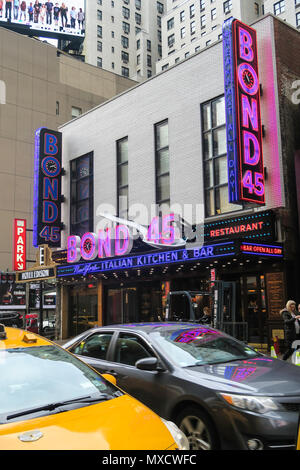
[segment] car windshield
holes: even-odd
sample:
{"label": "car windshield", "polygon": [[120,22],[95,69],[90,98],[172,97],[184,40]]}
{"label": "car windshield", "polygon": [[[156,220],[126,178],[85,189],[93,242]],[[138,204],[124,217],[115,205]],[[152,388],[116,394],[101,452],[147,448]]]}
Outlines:
{"label": "car windshield", "polygon": [[[8,415],[17,413],[22,410],[39,408],[50,404],[82,398],[96,399],[104,396],[109,399],[117,396],[118,389],[108,382],[85,364],[66,351],[53,345],[46,346],[18,348],[5,350],[0,350],[0,423],[4,423]],[[79,402],[77,406],[83,406]],[[33,417],[29,414],[28,418]]]}
{"label": "car windshield", "polygon": [[208,365],[247,359],[261,355],[246,345],[234,339],[223,334],[219,331],[206,327],[199,326],[192,328],[179,328],[175,330],[169,329],[167,330],[163,329],[150,333],[151,339],[156,343],[158,347],[170,361],[182,367],[190,367],[200,365]]}

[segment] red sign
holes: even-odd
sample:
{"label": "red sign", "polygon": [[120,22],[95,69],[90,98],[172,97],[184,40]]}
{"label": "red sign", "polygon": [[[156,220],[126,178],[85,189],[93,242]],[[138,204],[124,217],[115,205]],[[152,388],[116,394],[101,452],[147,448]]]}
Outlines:
{"label": "red sign", "polygon": [[242,253],[261,255],[270,256],[275,256],[282,257],[283,255],[283,251],[282,247],[278,246],[264,245],[248,243],[243,243],[240,248]]}
{"label": "red sign", "polygon": [[26,269],[26,219],[14,219],[14,234],[13,257],[13,267],[14,271],[21,271]]}

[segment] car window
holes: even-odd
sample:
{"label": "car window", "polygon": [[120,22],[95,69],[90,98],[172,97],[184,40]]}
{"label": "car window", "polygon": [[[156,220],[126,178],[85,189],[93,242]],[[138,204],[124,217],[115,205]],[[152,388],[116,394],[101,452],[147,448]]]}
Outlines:
{"label": "car window", "polygon": [[158,346],[169,359],[171,361],[182,367],[189,367],[197,365],[202,365],[215,364],[239,360],[246,360],[260,356],[257,352],[246,345],[238,341],[231,337],[224,335],[219,331],[208,327],[198,326],[193,328],[181,327],[179,325],[178,329],[163,330],[150,333],[151,340],[158,345]]}
{"label": "car window", "polygon": [[68,352],[56,346],[39,346],[0,350],[0,426],[6,419],[7,414],[34,407],[43,406],[47,404],[88,396],[97,397],[99,393],[110,394],[112,399],[117,389],[99,374]]}
{"label": "car window", "polygon": [[97,333],[90,336],[85,340],[84,340],[73,348],[69,350],[75,354],[84,356],[88,356],[93,358],[105,360],[107,355],[107,352],[114,332],[106,332],[104,333]]}
{"label": "car window", "polygon": [[141,359],[151,357],[156,357],[153,353],[143,340],[136,335],[121,333],[118,339],[116,344],[115,355],[115,362],[134,366],[137,361]]}

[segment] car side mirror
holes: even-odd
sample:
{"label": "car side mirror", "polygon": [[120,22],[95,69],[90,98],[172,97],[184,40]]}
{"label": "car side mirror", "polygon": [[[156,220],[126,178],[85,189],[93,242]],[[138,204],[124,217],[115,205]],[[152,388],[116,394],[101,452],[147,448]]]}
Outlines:
{"label": "car side mirror", "polygon": [[136,368],[141,370],[154,371],[162,370],[160,366],[159,365],[158,359],[153,357],[147,357],[149,358],[144,358],[137,361],[135,365]]}
{"label": "car side mirror", "polygon": [[102,374],[102,377],[111,383],[116,386],[117,384],[117,382],[116,377],[110,374]]}

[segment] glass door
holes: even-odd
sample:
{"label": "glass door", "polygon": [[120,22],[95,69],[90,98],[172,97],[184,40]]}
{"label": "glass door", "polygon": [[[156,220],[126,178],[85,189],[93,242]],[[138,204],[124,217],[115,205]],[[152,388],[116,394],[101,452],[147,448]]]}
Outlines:
{"label": "glass door", "polygon": [[266,309],[265,275],[252,275],[250,276],[246,276],[242,278],[243,294],[243,303],[244,319],[248,324],[248,341],[251,343],[267,343]]}
{"label": "glass door", "polygon": [[107,324],[117,324],[128,323],[137,321],[137,297],[136,288],[133,287],[131,288],[108,289],[107,304]]}

